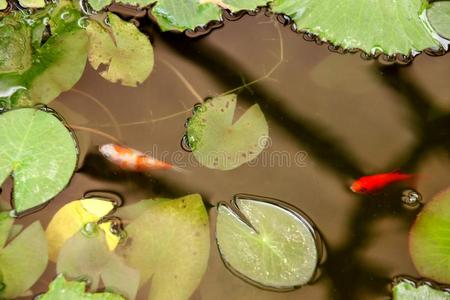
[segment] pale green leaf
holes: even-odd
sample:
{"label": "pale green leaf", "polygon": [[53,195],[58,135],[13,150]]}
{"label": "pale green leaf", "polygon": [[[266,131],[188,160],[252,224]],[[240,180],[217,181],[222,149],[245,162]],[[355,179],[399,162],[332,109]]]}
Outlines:
{"label": "pale green leaf", "polygon": [[101,10],[107,6],[109,6],[112,2],[112,0],[88,0],[89,5],[96,11],[100,11]]}
{"label": "pale green leaf", "polygon": [[[297,213],[287,208],[272,203],[250,199],[246,197],[237,197],[233,203],[233,209],[224,203],[219,204],[216,228],[216,239],[222,258],[228,267],[239,274],[245,279],[267,288],[276,289],[291,289],[308,283],[315,273],[319,258],[315,234],[310,224]],[[242,219],[236,211],[240,212],[245,219]]]}
{"label": "pale green leaf", "polygon": [[199,284],[206,270],[208,262],[210,243],[208,216],[200,195],[190,195],[179,199],[161,202],[151,206],[140,216],[125,228],[130,239],[130,246],[125,250],[127,261],[141,272],[141,280],[142,284],[151,279],[151,285],[149,299],[156,300],[187,300]]}
{"label": "pale green leaf", "polygon": [[0,0],[0,10],[3,10],[7,8],[8,7],[8,3],[7,0]]}
{"label": "pale green leaf", "polygon": [[450,1],[436,1],[438,2],[433,2],[431,8],[427,12],[428,17],[430,22],[433,27],[439,34],[445,38],[450,39]]}
{"label": "pale green leaf", "polygon": [[19,297],[30,288],[36,282],[46,269],[48,260],[47,243],[44,232],[39,222],[35,222],[25,229],[13,240],[4,248],[0,250],[0,280],[5,285],[5,289],[0,292],[0,298],[5,298],[9,299]]}
{"label": "pale green leaf", "polygon": [[86,283],[78,281],[67,281],[63,275],[59,275],[49,286],[49,291],[44,294],[40,296],[39,300],[100,300],[126,300],[122,296],[107,292],[95,293],[86,293],[85,291]]}
{"label": "pale green leaf", "polygon": [[152,71],[154,62],[153,49],[148,38],[135,27],[132,23],[124,21],[110,12],[108,16],[111,28],[105,29],[96,22],[91,21],[87,29],[90,41],[89,50],[89,60],[94,69],[98,69],[102,65],[106,67],[106,70],[100,72],[100,75],[111,82],[121,82],[121,84],[128,86],[136,86],[144,81]]}
{"label": "pale green leaf", "polygon": [[334,0],[308,0],[304,1],[290,0],[273,0],[270,5],[274,13],[282,13],[291,17],[295,23],[298,30],[307,31],[313,33],[337,46],[341,46],[346,49],[363,49],[367,54],[377,51],[389,54],[394,54],[398,53],[406,55],[429,48],[441,46],[437,40],[433,38],[431,30],[421,16],[427,5],[427,0],[381,0],[377,1],[367,0],[342,0],[338,2]]}
{"label": "pale green leaf", "polygon": [[450,255],[448,249],[450,249],[450,189],[438,195],[428,202],[418,216],[410,232],[410,252],[412,260],[418,272],[423,276],[439,282],[450,284]]}
{"label": "pale green leaf", "polygon": [[412,283],[408,282],[400,282],[393,287],[393,300],[450,300],[450,293],[434,289],[426,284],[415,287]]}
{"label": "pale green leaf", "polygon": [[45,7],[46,3],[45,0],[19,0],[19,2],[22,7],[31,8],[41,8]]}
{"label": "pale green leaf", "polygon": [[75,169],[77,160],[77,145],[68,129],[67,129],[54,115],[32,108],[25,108],[8,111],[0,115],[0,139],[2,143],[0,150],[0,183],[4,182],[11,173],[14,181],[13,198],[14,208],[19,213],[45,203],[59,193],[68,183]]}
{"label": "pale green leaf", "polygon": [[238,120],[233,123],[236,105],[236,95],[228,95],[214,98],[203,103],[196,111],[188,124],[187,133],[189,144],[193,151],[193,155],[202,165],[213,169],[228,170],[236,168],[243,164],[256,158],[262,151],[266,145],[268,137],[268,126],[260,107],[256,104],[249,108]]}
{"label": "pale green leaf", "polygon": [[85,236],[80,231],[67,240],[60,251],[57,263],[57,272],[63,274],[69,278],[87,278],[90,282],[90,290],[95,291],[99,287],[100,278],[107,289],[124,296],[128,299],[134,299],[138,289],[140,276],[138,271],[127,266],[122,258],[113,252],[109,251],[104,235],[102,231],[96,231],[99,233],[92,237]]}

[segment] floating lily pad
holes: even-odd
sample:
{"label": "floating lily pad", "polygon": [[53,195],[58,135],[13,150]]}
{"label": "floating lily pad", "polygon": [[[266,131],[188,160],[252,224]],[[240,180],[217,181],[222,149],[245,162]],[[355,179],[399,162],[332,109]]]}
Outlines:
{"label": "floating lily pad", "polygon": [[15,210],[20,213],[45,203],[58,194],[69,182],[75,169],[77,160],[77,145],[68,129],[52,114],[32,108],[22,108],[13,110],[0,114],[0,139],[2,143],[0,150],[0,184],[11,174],[13,176],[14,186],[12,197]]}
{"label": "floating lily pad", "polygon": [[450,39],[450,1],[438,1],[432,3],[430,9],[428,9],[427,14],[430,22],[433,27],[439,34],[445,38]]}
{"label": "floating lily pad", "polygon": [[107,6],[109,6],[112,2],[112,0],[88,0],[89,5],[96,11],[100,11],[101,10]]}
{"label": "floating lily pad", "polygon": [[106,66],[106,70],[100,72],[100,75],[111,82],[116,82],[120,81],[122,85],[131,86],[136,86],[144,81],[152,71],[154,62],[153,49],[147,36],[140,32],[136,26],[129,22],[124,21],[110,12],[108,16],[111,28],[106,29],[94,21],[90,22],[87,28],[90,42],[89,49],[89,60],[94,69],[98,69],[101,65]]}
{"label": "floating lily pad", "polygon": [[57,272],[63,274],[67,277],[73,279],[85,278],[89,280],[90,284],[89,288],[92,292],[98,290],[100,278],[106,289],[122,295],[129,299],[135,299],[139,284],[139,271],[130,267],[124,262],[123,258],[110,251],[107,246],[104,233],[99,229],[90,233],[86,233],[78,232],[65,243],[62,248],[58,257],[57,266]]}
{"label": "floating lily pad", "polygon": [[49,286],[49,291],[39,297],[39,300],[62,300],[60,299],[69,300],[126,300],[122,296],[107,292],[95,293],[85,293],[86,283],[81,281],[67,281],[62,274],[57,277]]}
{"label": "floating lily pad", "polygon": [[[30,16],[28,22],[34,24],[32,37],[35,48],[32,54],[32,65],[25,70],[11,72],[0,74],[0,106],[7,107],[30,106],[37,103],[46,104],[55,99],[59,94],[72,88],[80,78],[84,70],[87,59],[87,49],[88,41],[86,32],[78,24],[80,13],[75,11],[72,6],[64,3],[64,7],[57,7],[52,10],[61,14],[51,15],[52,35],[41,47],[42,32],[45,26],[37,26],[44,24],[49,17],[47,14]],[[27,40],[21,47],[28,47],[31,42]]]}
{"label": "floating lily pad", "polygon": [[210,243],[208,216],[200,195],[191,195],[174,200],[160,202],[151,206],[141,215],[125,228],[131,243],[125,251],[126,258],[130,265],[141,271],[141,284],[148,282],[151,278],[151,285],[149,299],[158,300],[167,300],[172,299],[187,300],[199,284],[206,270],[208,262]]}
{"label": "floating lily pad", "polygon": [[423,276],[439,282],[450,284],[450,254],[448,250],[450,247],[450,189],[438,195],[429,202],[425,206],[418,216],[410,232],[409,240],[410,244],[410,254],[417,271]]}
{"label": "floating lily pad", "polygon": [[0,10],[3,10],[7,8],[8,7],[8,3],[7,0],[0,0]]}
{"label": "floating lily pad", "polygon": [[31,8],[41,8],[45,7],[46,3],[45,0],[19,0],[19,2],[22,7]]}
{"label": "floating lily pad", "polygon": [[450,293],[436,289],[426,284],[418,285],[417,288],[415,282],[403,281],[394,285],[392,292],[393,296],[393,300],[450,300]]}
{"label": "floating lily pad", "polygon": [[[51,260],[56,262],[60,250],[66,241],[81,230],[90,223],[97,223],[102,218],[111,212],[114,208],[114,204],[110,201],[101,199],[92,198],[90,199],[84,199],[71,202],[62,207],[53,217],[46,230],[46,236],[49,243],[49,256]],[[117,246],[120,240],[118,236],[112,233],[110,229],[111,221],[100,224],[102,230],[104,227],[105,237],[109,250],[114,250]]]}
{"label": "floating lily pad", "polygon": [[212,169],[228,170],[236,168],[243,164],[256,158],[265,148],[268,137],[268,125],[262,112],[259,105],[255,104],[248,109],[237,121],[233,122],[236,105],[236,95],[228,95],[213,98],[203,103],[196,111],[191,119],[188,123],[187,131],[188,141],[195,157],[202,165]]}
{"label": "floating lily pad", "polygon": [[[21,233],[14,237],[11,236],[11,231],[13,227],[13,221],[6,212],[0,213],[0,286],[4,285],[4,289],[0,290],[0,299],[12,299],[20,296],[33,286],[36,281],[38,280],[45,270],[48,262],[47,245],[44,232],[39,222],[35,222],[23,230]],[[7,245],[6,241],[12,239]]]}
{"label": "floating lily pad", "polygon": [[322,249],[318,249],[318,233],[314,232],[313,226],[303,215],[286,206],[281,206],[276,202],[255,199],[251,196],[237,195],[233,201],[231,207],[224,203],[219,203],[216,227],[216,237],[219,250],[225,265],[233,272],[250,282],[262,287],[271,289],[288,290],[307,284],[313,277],[320,259],[320,253]]}

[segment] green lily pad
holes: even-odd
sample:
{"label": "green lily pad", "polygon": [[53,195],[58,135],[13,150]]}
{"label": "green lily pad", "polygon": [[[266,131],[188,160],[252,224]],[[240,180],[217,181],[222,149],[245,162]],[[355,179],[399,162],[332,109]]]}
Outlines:
{"label": "green lily pad", "polygon": [[236,168],[241,165],[254,159],[262,152],[266,145],[268,137],[268,126],[264,116],[259,106],[255,104],[248,109],[237,121],[233,122],[236,105],[236,95],[228,95],[216,97],[204,102],[201,106],[197,108],[187,127],[187,135],[189,144],[192,149],[194,157],[203,165],[212,169],[228,170]]}
{"label": "green lily pad", "polygon": [[219,203],[216,227],[216,238],[218,247],[224,263],[232,272],[237,274],[246,280],[262,287],[271,289],[288,290],[307,284],[313,277],[320,259],[320,254],[316,240],[319,236],[314,230],[312,225],[299,213],[290,208],[271,201],[254,199],[253,197],[244,195],[237,195],[233,201],[231,207],[224,203]]}
{"label": "green lily pad", "polygon": [[427,13],[430,23],[433,27],[439,34],[445,38],[450,39],[450,1],[438,1],[431,4],[431,8],[427,10]]}
{"label": "green lily pad", "polygon": [[113,0],[88,0],[89,5],[96,11],[99,11],[108,6],[111,5],[112,1]]}
{"label": "green lily pad", "polygon": [[407,281],[403,281],[398,283],[393,287],[392,292],[393,296],[393,300],[450,300],[450,293],[444,291],[438,290],[426,284],[421,285],[417,286],[412,282]]}
{"label": "green lily pad", "polygon": [[65,188],[71,178],[76,166],[77,158],[77,145],[68,129],[54,115],[32,108],[24,108],[10,111],[0,114],[0,139],[2,143],[0,150],[0,184],[12,173],[14,182],[13,197],[14,208],[18,214],[47,202]]}
{"label": "green lily pad", "polygon": [[156,300],[167,300],[172,299],[187,300],[199,284],[207,268],[210,248],[210,241],[208,216],[200,195],[196,194],[173,200],[160,202],[151,206],[142,214],[125,228],[130,240],[130,245],[124,251],[128,264],[140,270],[142,285],[151,279],[151,285],[149,299]]}
{"label": "green lily pad", "polygon": [[107,292],[95,293],[85,293],[86,284],[85,282],[75,281],[67,281],[62,274],[57,277],[49,286],[49,291],[44,294],[40,296],[39,300],[62,300],[60,299],[69,300],[126,300],[122,296]]}
{"label": "green lily pad", "polygon": [[90,42],[89,49],[89,60],[93,68],[97,69],[101,66],[107,66],[105,70],[100,72],[100,75],[111,82],[116,82],[120,81],[122,85],[131,86],[136,86],[144,81],[152,71],[154,62],[153,49],[149,40],[144,34],[140,32],[136,26],[129,22],[124,21],[114,14],[109,13],[108,17],[111,25],[110,32],[96,22],[90,22],[87,28]]}
{"label": "green lily pad", "polygon": [[130,267],[124,262],[123,258],[113,252],[109,251],[103,231],[96,229],[91,235],[85,234],[80,231],[67,240],[60,251],[57,263],[57,272],[63,274],[67,277],[72,279],[81,278],[87,278],[90,282],[90,290],[95,291],[99,288],[100,278],[108,291],[109,290],[124,296],[128,299],[135,299],[136,294],[139,286],[139,271]]}
{"label": "green lily pad", "polygon": [[[0,74],[0,106],[7,107],[30,106],[37,103],[46,104],[55,99],[59,94],[72,88],[80,78],[84,70],[87,59],[87,50],[88,40],[86,32],[78,24],[80,14],[71,6],[66,4],[62,7],[53,8],[53,13],[62,12],[56,15],[51,15],[52,36],[41,46],[42,33],[45,26],[40,26],[49,18],[48,14],[31,15],[29,22],[34,24],[32,35],[33,45],[37,47],[32,51],[32,65],[23,70]],[[28,47],[31,42],[27,39],[24,43],[23,47]]]}
{"label": "green lily pad", "polygon": [[8,3],[7,0],[0,0],[0,10],[3,10],[7,8],[8,7]]}
{"label": "green lily pad", "polygon": [[31,8],[42,8],[46,6],[45,0],[19,0],[19,2],[22,7]]}
{"label": "green lily pad", "polygon": [[0,216],[0,285],[5,285],[4,289],[0,291],[0,299],[12,299],[20,296],[33,286],[43,273],[46,268],[48,260],[47,245],[44,232],[39,222],[35,222],[26,228],[4,247],[6,242],[11,238],[12,220],[7,213],[3,212]]}
{"label": "green lily pad", "polygon": [[450,189],[436,196],[428,203],[425,206],[416,219],[415,223],[411,229],[409,237],[411,258],[418,272],[423,276],[439,282],[450,284],[450,254],[448,250],[450,247]]}
{"label": "green lily pad", "polygon": [[290,16],[295,23],[298,30],[303,30],[313,33],[335,45],[348,49],[361,49],[367,53],[381,52],[390,55],[399,53],[406,55],[429,48],[440,46],[439,42],[432,36],[432,31],[421,16],[428,5],[427,0],[414,0],[382,1],[360,0],[356,1],[348,0],[340,1],[338,5],[332,0],[301,1],[291,0],[275,0],[271,2],[272,10],[277,13],[282,13]]}

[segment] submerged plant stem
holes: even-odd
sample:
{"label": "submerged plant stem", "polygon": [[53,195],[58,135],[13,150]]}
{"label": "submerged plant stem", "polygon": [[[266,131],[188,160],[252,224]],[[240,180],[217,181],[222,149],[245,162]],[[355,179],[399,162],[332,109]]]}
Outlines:
{"label": "submerged plant stem", "polygon": [[73,130],[84,131],[96,134],[97,135],[102,136],[118,144],[121,144],[121,141],[113,136],[106,133],[92,128],[76,125],[69,125]]}
{"label": "submerged plant stem", "polygon": [[117,136],[121,139],[123,138],[120,128],[119,124],[107,106],[104,105],[100,100],[95,97],[84,91],[73,88],[70,90],[81,95],[91,100],[97,104],[107,115],[111,121],[116,131]]}

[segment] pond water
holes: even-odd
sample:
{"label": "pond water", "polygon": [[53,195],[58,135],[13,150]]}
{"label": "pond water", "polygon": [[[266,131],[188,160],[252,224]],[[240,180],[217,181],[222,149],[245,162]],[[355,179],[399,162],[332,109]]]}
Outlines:
{"label": "pond water", "polygon": [[[374,196],[359,196],[349,189],[351,181],[365,174],[391,171],[395,169],[420,174],[414,187],[422,196],[424,201],[447,187],[450,177],[450,86],[448,82],[450,63],[448,57],[432,57],[420,54],[410,66],[387,65],[361,59],[359,54],[341,55],[329,52],[326,45],[319,46],[281,26],[282,48],[274,20],[260,13],[256,16],[246,16],[236,22],[226,22],[224,27],[200,38],[190,39],[180,34],[162,33],[154,26],[147,25],[142,28],[151,36],[155,50],[155,68],[149,79],[137,88],[129,88],[107,82],[88,66],[84,75],[73,91],[66,92],[49,105],[65,117],[68,123],[96,129],[116,137],[129,146],[179,164],[186,164],[189,174],[159,171],[148,174],[129,173],[115,168],[99,155],[97,146],[111,141],[104,137],[84,131],[76,131],[81,146],[80,167],[69,187],[44,209],[20,219],[25,225],[39,218],[45,228],[51,218],[65,203],[80,198],[88,190],[114,191],[122,195],[126,204],[157,196],[174,197],[198,192],[211,204],[231,200],[234,194],[245,193],[280,199],[301,209],[313,220],[321,232],[327,248],[326,262],[322,265],[321,274],[315,283],[289,293],[278,293],[259,289],[237,278],[225,268],[219,256],[214,238],[215,208],[210,209],[211,229],[211,253],[208,270],[192,299],[259,299],[263,300],[318,299],[389,299],[389,282],[396,275],[418,276],[408,254],[408,231],[418,211],[405,208],[402,204],[402,188],[394,187]],[[215,171],[193,164],[192,154],[181,149],[180,141],[185,131],[184,123],[191,113],[180,113],[192,107],[198,100],[163,61],[173,64],[202,97],[214,96],[261,77],[268,77],[256,84],[242,89],[238,94],[238,114],[254,103],[259,103],[269,122],[270,143],[255,163],[230,171]],[[55,267],[53,263],[32,291],[43,292],[55,275]],[[1,195],[7,197],[12,182],[8,182]],[[264,76],[281,60],[277,69],[268,76]],[[146,291],[141,291],[137,299],[146,299]],[[115,122],[105,110],[102,105],[107,107]]]}

